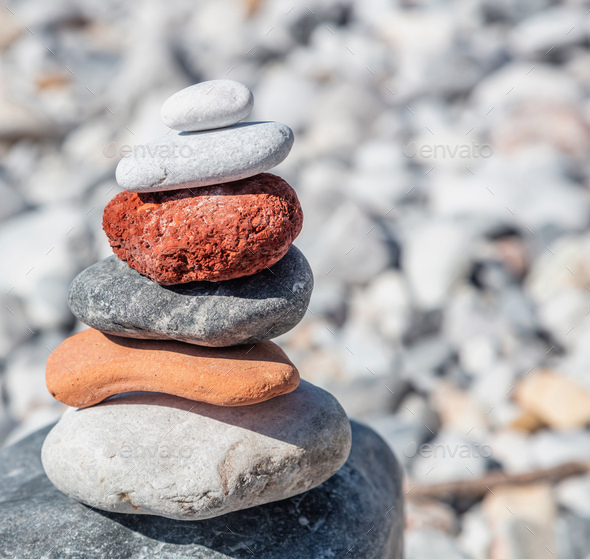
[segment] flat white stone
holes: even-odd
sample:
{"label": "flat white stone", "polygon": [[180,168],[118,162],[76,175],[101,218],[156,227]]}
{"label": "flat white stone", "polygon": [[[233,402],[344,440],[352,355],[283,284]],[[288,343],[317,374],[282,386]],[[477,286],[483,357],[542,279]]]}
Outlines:
{"label": "flat white stone", "polygon": [[231,407],[215,406],[158,393],[131,393],[117,396],[93,407],[67,412],[48,435],[42,449],[42,461],[47,476],[59,490],[71,497],[98,509],[122,513],[153,514],[180,520],[200,520],[283,499],[302,493],[322,483],[338,471],[349,455],[351,444],[351,428],[346,414],[335,398],[324,390],[303,381],[295,391],[256,405]]}
{"label": "flat white stone", "polygon": [[293,134],[290,128],[283,124],[275,122],[239,123],[222,129],[191,133],[173,133],[138,147],[119,162],[116,171],[116,180],[122,188],[135,192],[163,191],[184,188],[192,188],[240,180],[266,171],[282,162],[288,155],[293,144]]}
{"label": "flat white stone", "polygon": [[254,101],[252,93],[244,84],[231,80],[212,80],[190,86],[174,94],[165,101],[161,110],[161,117],[164,123],[171,128],[182,131],[199,131],[215,129],[235,124],[247,117],[253,106]]}

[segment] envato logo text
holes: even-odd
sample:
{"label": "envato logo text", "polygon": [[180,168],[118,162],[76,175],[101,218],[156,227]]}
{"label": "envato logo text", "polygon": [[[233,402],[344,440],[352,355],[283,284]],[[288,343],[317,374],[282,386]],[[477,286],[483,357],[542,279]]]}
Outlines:
{"label": "envato logo text", "polygon": [[491,446],[485,444],[481,445],[476,443],[472,444],[461,444],[457,445],[439,444],[423,444],[418,446],[414,441],[407,445],[403,452],[404,456],[411,458],[417,455],[417,454],[424,458],[491,458],[493,454]]}
{"label": "envato logo text", "polygon": [[115,142],[111,142],[103,148],[103,155],[108,158],[113,158],[117,156],[124,157],[131,154],[138,158],[153,158],[155,157],[172,159],[179,158],[187,159],[193,157],[194,151],[190,145],[185,144],[181,145],[171,144],[170,145],[164,144],[151,145],[147,144],[143,145],[132,145],[124,144],[118,147]]}
{"label": "envato logo text", "polygon": [[465,159],[480,158],[488,158],[492,156],[494,152],[491,144],[478,144],[473,142],[465,144],[422,144],[418,146],[414,141],[404,146],[403,153],[407,158],[412,158],[418,155],[422,158],[441,158],[446,159],[461,158]]}
{"label": "envato logo text", "polygon": [[190,458],[193,454],[195,448],[189,445],[174,446],[164,443],[154,444],[156,445],[128,444],[126,443],[122,445],[108,445],[103,448],[103,455],[111,460],[116,457],[124,459],[148,458],[152,460],[164,460],[180,458]]}

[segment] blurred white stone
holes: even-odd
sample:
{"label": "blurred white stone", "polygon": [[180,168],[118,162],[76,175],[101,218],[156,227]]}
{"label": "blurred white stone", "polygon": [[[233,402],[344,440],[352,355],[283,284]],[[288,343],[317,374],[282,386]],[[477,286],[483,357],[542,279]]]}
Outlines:
{"label": "blurred white stone", "polygon": [[531,99],[557,101],[572,103],[578,101],[581,96],[581,88],[571,77],[566,75],[558,69],[550,65],[537,62],[518,61],[505,65],[479,82],[473,93],[472,98],[475,113],[481,118],[486,118],[489,112],[491,121],[499,118],[509,110],[520,104],[529,102]]}
{"label": "blurred white stone", "polygon": [[394,407],[395,401],[399,396],[400,390],[394,378],[378,377],[370,377],[336,383],[328,383],[320,386],[332,394],[342,406],[349,417],[363,421],[372,416],[388,414]]}
{"label": "blurred white stone", "polygon": [[350,322],[346,323],[340,334],[338,348],[346,369],[350,370],[353,377],[364,376],[390,376],[395,370],[397,373],[396,358],[399,352],[394,344],[384,339],[375,331],[359,322]]}
{"label": "blurred white stone", "polygon": [[398,271],[388,270],[377,275],[364,289],[358,289],[353,292],[350,302],[350,321],[373,326],[379,334],[387,340],[398,341],[408,327],[410,311],[409,299],[406,284],[404,278]]}
{"label": "blurred white stone", "polygon": [[483,509],[493,533],[493,540],[491,548],[490,559],[518,559],[529,556],[538,559],[548,559],[556,554],[552,551],[555,547],[553,530],[556,514],[556,509],[551,487],[547,484],[539,483],[522,487],[514,486],[496,487],[494,491],[486,494],[483,503]]}
{"label": "blurred white stone", "polygon": [[70,132],[61,147],[61,154],[74,164],[78,166],[91,166],[99,171],[112,170],[118,161],[117,157],[120,147],[116,143],[111,141],[116,129],[114,119],[107,118],[102,114],[85,122]]}
{"label": "blurred white stone", "polygon": [[459,357],[461,365],[471,374],[478,376],[485,374],[491,368],[497,357],[497,348],[494,340],[482,335],[477,335],[466,340],[461,346],[459,352]]}
{"label": "blurred white stone", "polygon": [[559,482],[556,486],[555,490],[557,502],[562,506],[570,510],[582,518],[590,519],[590,476],[578,476],[565,479]]}
{"label": "blurred white stone", "polygon": [[5,392],[4,383],[0,382],[0,447],[1,449],[4,440],[8,435],[11,430],[17,425],[13,417],[11,417],[8,411],[6,403],[7,399]]}
{"label": "blurred white stone", "polygon": [[486,374],[476,378],[471,388],[471,394],[475,397],[490,420],[497,416],[494,412],[496,407],[500,406],[508,399],[517,382],[515,370],[510,362],[499,361],[489,369]]}
{"label": "blurred white stone", "polygon": [[489,142],[494,148],[495,152],[503,155],[518,156],[520,151],[527,151],[531,146],[540,145],[545,145],[556,151],[572,156],[582,158],[589,148],[590,140],[589,114],[583,105],[578,105],[571,103],[540,100],[532,100],[513,109],[491,129]]}
{"label": "blurred white stone", "polygon": [[71,314],[67,305],[67,294],[71,280],[88,262],[88,255],[83,248],[87,240],[87,231],[82,212],[74,208],[63,205],[58,207],[47,206],[40,210],[26,212],[4,223],[0,228],[0,255],[5,273],[0,276],[0,290],[21,299],[25,318],[28,326],[35,332],[38,328],[56,328],[71,322]]}
{"label": "blurred white stone", "polygon": [[[111,80],[105,93],[105,101],[111,112],[126,119],[136,103],[155,89],[162,86],[171,87],[175,91],[187,85],[179,67],[171,51],[166,32],[167,23],[172,15],[164,3],[151,1],[140,7],[131,4],[133,24],[126,36],[125,55]],[[159,108],[153,120],[159,121]],[[161,101],[165,100],[165,95]]]}
{"label": "blurred white stone", "polygon": [[410,290],[417,305],[421,308],[427,310],[439,307],[444,304],[449,293],[457,281],[466,275],[470,255],[469,253],[471,240],[461,228],[451,222],[435,221],[423,225],[420,229],[413,231],[411,236],[408,231],[405,248],[402,254],[402,268],[406,276]]}
{"label": "blurred white stone", "polygon": [[78,201],[95,180],[104,172],[101,168],[96,166],[90,161],[71,161],[56,149],[47,149],[38,157],[35,167],[29,170],[26,177],[20,184],[20,188],[30,205],[43,204],[70,203]]}
{"label": "blurred white stone", "polygon": [[284,122],[297,133],[305,129],[308,125],[317,102],[319,91],[317,84],[283,66],[272,66],[262,76],[254,92],[255,102],[250,121],[269,121]]}
{"label": "blurred white stone", "polygon": [[343,163],[330,158],[318,158],[305,164],[299,163],[294,170],[290,167],[293,153],[297,148],[299,141],[295,140],[293,149],[286,160],[279,167],[289,167],[289,173],[297,174],[296,180],[286,179],[296,191],[304,212],[303,231],[297,240],[297,244],[307,236],[312,236],[317,234],[344,200],[343,186],[349,179],[350,172]]}
{"label": "blurred white stone", "polygon": [[428,69],[433,60],[437,60],[441,52],[447,52],[452,43],[455,23],[451,12],[441,8],[430,10],[407,10],[395,12],[391,11],[381,17],[375,22],[378,32],[390,46],[392,54],[397,58],[396,85],[393,89],[402,101],[407,100],[428,90],[430,85],[424,77],[428,75]]}
{"label": "blurred white stone", "polygon": [[0,98],[0,140],[7,140],[12,141],[23,138],[31,138],[36,139],[51,135],[55,131],[47,120],[41,115],[34,110],[22,104],[5,100]]}
{"label": "blurred white stone", "polygon": [[551,299],[563,292],[574,289],[582,292],[587,291],[584,286],[590,282],[590,236],[569,235],[563,237],[544,249],[535,261],[527,280],[527,286],[531,293],[538,303]]}
{"label": "blurred white stone", "polygon": [[548,370],[543,370],[532,372],[519,381],[514,391],[514,397],[517,403],[524,409],[552,428],[557,430],[572,429],[584,426],[590,422],[590,391],[564,375]]}
{"label": "blurred white stone", "polygon": [[0,178],[0,198],[3,202],[0,206],[0,223],[13,216],[19,213],[25,209],[25,203],[21,196],[16,189],[12,187]]}
{"label": "blurred white stone", "polygon": [[500,19],[505,19],[512,23],[518,22],[547,8],[554,3],[550,0],[483,0],[481,4],[485,11],[493,20]]}
{"label": "blurred white stone", "polygon": [[36,27],[44,27],[58,23],[70,17],[80,15],[74,4],[66,0],[57,0],[48,4],[33,2],[20,4],[15,12],[25,25]]}
{"label": "blurred white stone", "polygon": [[471,286],[460,285],[448,302],[443,323],[443,335],[446,339],[460,347],[466,341],[475,336],[484,336],[490,339],[496,338],[499,327],[499,320],[494,311],[480,296],[476,289]]}
{"label": "blurred white stone", "polygon": [[349,157],[356,149],[364,134],[369,122],[376,117],[379,111],[379,104],[373,90],[352,83],[337,81],[333,84],[328,84],[322,89],[323,93],[313,110],[314,118],[310,120],[310,126],[305,137],[305,152],[308,157],[312,158],[329,154],[336,157]]}
{"label": "blurred white stone", "polygon": [[590,432],[583,430],[572,430],[567,432],[544,431],[531,435],[530,440],[530,455],[532,467],[541,468],[550,468],[568,462],[586,462],[590,461]]}
{"label": "blurred white stone", "polygon": [[506,472],[515,474],[527,472],[534,468],[531,452],[531,438],[525,432],[508,429],[504,429],[498,431],[491,436],[488,441],[494,453],[494,459],[498,461]]}
{"label": "blurred white stone", "polygon": [[362,24],[372,27],[378,27],[381,18],[390,16],[392,4],[387,0],[366,0],[359,3],[354,6],[354,12],[356,20]]}
{"label": "blurred white stone", "polygon": [[434,387],[438,381],[438,377],[444,364],[448,362],[452,355],[452,348],[445,339],[437,337],[425,338],[408,348],[404,348],[403,359],[403,376],[407,381],[418,389],[430,392]]}
{"label": "blurred white stone", "polygon": [[575,331],[576,335],[572,344],[568,346],[568,352],[564,358],[560,360],[556,367],[561,372],[584,388],[586,391],[590,391],[590,379],[588,372],[590,369],[590,348],[588,341],[590,334],[590,319],[587,316],[576,328],[571,334]]}
{"label": "blurred white stone", "polygon": [[508,41],[516,56],[543,56],[555,49],[558,51],[564,48],[587,40],[590,29],[584,20],[586,10],[569,5],[570,6],[561,5],[541,12],[530,17],[511,29]]}
{"label": "blurred white stone", "polygon": [[449,382],[441,381],[434,389],[431,396],[431,403],[434,409],[440,416],[443,429],[471,436],[480,439],[486,435],[488,431],[488,423],[486,414],[479,403],[469,392],[461,390]]}
{"label": "blurred white stone", "polygon": [[337,34],[329,24],[316,26],[310,38],[310,48],[302,51],[297,51],[292,57],[292,64],[294,68],[301,70],[317,79],[322,79],[327,75],[337,79],[342,79],[364,85],[368,89],[373,83],[390,75],[394,68],[388,48],[382,42],[371,40],[371,33],[357,26],[339,29]]}
{"label": "blurred white stone", "polygon": [[[568,73],[574,77],[574,79],[584,87],[587,88],[590,83],[590,68],[588,62],[590,58],[590,54],[584,47],[576,47],[569,50],[567,61],[565,63]],[[586,115],[588,115],[587,110],[588,106],[585,102],[583,106]]]}
{"label": "blurred white stone", "polygon": [[562,559],[588,559],[587,550],[590,549],[590,521],[573,513],[567,510],[560,510],[556,520],[554,529],[556,541],[556,548],[555,553]]}
{"label": "blurred white stone", "polygon": [[431,405],[425,397],[415,392],[411,392],[402,399],[397,407],[395,416],[404,421],[409,422],[415,422],[425,428],[430,435],[434,435],[439,428],[439,420]]}
{"label": "blurred white stone", "polygon": [[3,10],[0,15],[0,50],[3,50],[10,46],[23,32],[23,27],[19,20],[7,10]]}
{"label": "blurred white stone", "polygon": [[56,334],[50,334],[36,338],[34,344],[22,346],[12,353],[6,363],[4,374],[4,382],[9,404],[9,410],[12,416],[20,422],[24,421],[36,410],[59,405],[49,393],[45,384],[45,367],[47,359],[52,351],[63,341],[63,336]]}
{"label": "blurred white stone", "polygon": [[407,466],[412,458],[416,455],[418,449],[428,438],[430,434],[426,427],[416,421],[412,422],[407,420],[401,419],[397,416],[393,415],[383,415],[376,417],[370,417],[364,420],[373,429],[385,440],[401,463]]}
{"label": "blurred white stone", "polygon": [[508,321],[513,327],[516,332],[522,333],[527,332],[531,336],[535,336],[538,328],[538,313],[533,301],[524,293],[520,286],[510,285],[500,291],[498,303],[499,311]]}
{"label": "blurred white stone", "polygon": [[62,404],[56,403],[55,405],[42,407],[35,410],[21,423],[13,429],[3,443],[2,448],[6,448],[38,430],[58,420],[63,414],[66,407]]}
{"label": "blurred white stone", "polygon": [[324,277],[322,278],[316,278],[311,300],[308,308],[311,313],[323,316],[338,316],[342,314],[345,305],[346,297],[346,291],[344,285],[338,281],[332,281],[328,278]]}
{"label": "blurred white stone", "polygon": [[413,500],[410,496],[405,502],[406,531],[426,530],[430,529],[454,536],[458,530],[458,518],[453,508],[447,504],[434,500]]}
{"label": "blurred white stone", "polygon": [[557,154],[546,147],[531,147],[516,160],[507,160],[497,153],[484,161],[471,173],[466,170],[460,174],[442,174],[435,177],[430,199],[436,214],[446,217],[477,216],[498,223],[516,223],[528,228],[535,234],[540,228],[551,224],[569,230],[581,229],[587,225],[589,220],[590,198],[587,193],[566,176],[566,171]]}
{"label": "blurred white stone", "polygon": [[338,207],[328,218],[323,227],[319,230],[315,231],[313,236],[308,236],[305,230],[296,243],[308,259],[316,277],[328,274],[345,283],[362,283],[367,281],[387,267],[389,258],[388,250],[379,230],[361,211],[353,202],[345,202]]}
{"label": "blurred white stone", "polygon": [[412,179],[405,169],[405,164],[400,145],[394,142],[372,141],[361,144],[356,153],[353,162],[355,172],[345,184],[349,197],[376,214],[387,217],[393,209],[394,204],[412,190]]}
{"label": "blurred white stone", "polygon": [[474,480],[485,474],[488,466],[488,460],[493,454],[493,449],[485,444],[480,444],[472,438],[442,429],[430,442],[420,447],[411,468],[412,479],[423,484],[431,484],[463,480]]}
{"label": "blurred white stone", "polygon": [[0,359],[4,359],[19,345],[33,336],[33,332],[27,324],[27,319],[23,310],[22,300],[11,294],[0,294]]}
{"label": "blurred white stone", "polygon": [[488,554],[491,541],[491,535],[490,530],[482,511],[481,505],[478,504],[470,508],[462,517],[461,532],[457,540],[459,547],[472,559],[488,559]]}
{"label": "blurred white stone", "polygon": [[463,173],[467,168],[471,174],[477,175],[478,167],[494,156],[495,146],[489,142],[487,138],[480,137],[477,131],[467,129],[453,121],[448,120],[450,115],[442,104],[429,103],[425,101],[413,108],[416,113],[416,133],[404,147],[403,152],[404,156],[414,164],[421,165],[431,180],[437,181],[439,176],[446,177],[446,173]]}
{"label": "blurred white stone", "polygon": [[405,533],[405,555],[406,559],[423,559],[427,557],[435,557],[438,559],[470,559],[470,557],[461,550],[450,536],[439,531],[431,529],[423,530],[410,530]]}
{"label": "blurred white stone", "polygon": [[585,288],[590,280],[590,261],[588,257],[589,240],[585,237],[566,237],[548,247],[535,262],[527,281],[527,288],[536,301],[540,322],[560,343],[569,348],[574,347],[581,333],[588,330],[590,326],[590,319],[587,314],[590,309],[590,292]]}

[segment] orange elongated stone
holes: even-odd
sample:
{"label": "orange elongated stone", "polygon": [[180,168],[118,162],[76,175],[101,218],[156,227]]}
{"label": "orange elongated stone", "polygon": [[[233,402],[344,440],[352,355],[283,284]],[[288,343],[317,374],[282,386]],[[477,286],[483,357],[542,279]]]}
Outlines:
{"label": "orange elongated stone", "polygon": [[49,391],[58,400],[72,407],[88,407],[116,394],[133,391],[160,392],[221,406],[238,406],[258,403],[295,390],[299,383],[299,374],[282,349],[270,341],[224,348],[211,348],[175,341],[144,340],[111,336],[94,329],[88,329],[65,340],[48,358],[46,370],[46,381]]}

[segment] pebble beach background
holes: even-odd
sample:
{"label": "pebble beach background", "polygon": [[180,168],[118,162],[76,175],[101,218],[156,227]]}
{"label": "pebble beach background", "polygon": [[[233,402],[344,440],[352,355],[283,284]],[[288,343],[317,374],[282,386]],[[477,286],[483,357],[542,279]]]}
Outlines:
{"label": "pebble beach background", "polygon": [[[0,5],[0,441],[4,446],[57,419],[65,410],[45,389],[44,372],[47,355],[67,336],[82,329],[67,307],[67,290],[76,273],[112,252],[101,229],[102,208],[119,190],[113,175],[121,156],[169,130],[158,119],[161,102],[178,89],[203,80],[230,78],[251,87],[257,100],[250,120],[278,120],[294,129],[296,141],[289,158],[275,170],[296,189],[305,213],[304,230],[295,243],[307,255],[317,282],[306,318],[294,331],[278,339],[306,379],[332,391],[350,415],[370,425],[386,439],[408,471],[406,559],[590,559],[590,476],[575,464],[590,461],[590,217],[590,2],[534,0],[409,1],[365,0],[294,0],[108,1],[27,0]],[[511,476],[531,474],[535,483],[501,485],[492,481],[501,472]],[[464,480],[466,493],[450,485],[451,497],[431,488]]]}

